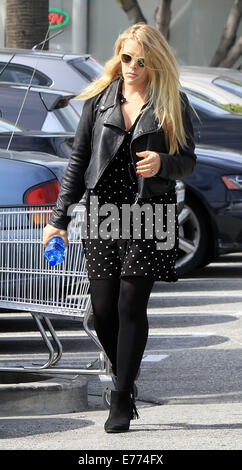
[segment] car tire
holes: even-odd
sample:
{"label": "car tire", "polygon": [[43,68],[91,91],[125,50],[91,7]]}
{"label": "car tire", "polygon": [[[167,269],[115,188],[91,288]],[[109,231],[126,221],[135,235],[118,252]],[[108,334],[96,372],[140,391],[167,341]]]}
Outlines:
{"label": "car tire", "polygon": [[190,195],[186,197],[184,207],[179,215],[179,238],[178,259],[176,265],[178,276],[180,275],[187,274],[198,268],[207,264],[209,240],[209,233],[207,220],[205,212],[200,203]]}

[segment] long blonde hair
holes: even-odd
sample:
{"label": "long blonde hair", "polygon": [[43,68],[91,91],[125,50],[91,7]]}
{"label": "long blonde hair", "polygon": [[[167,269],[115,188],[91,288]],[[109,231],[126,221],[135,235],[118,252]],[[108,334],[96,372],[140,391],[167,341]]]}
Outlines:
{"label": "long blonde hair", "polygon": [[180,89],[178,65],[171,49],[168,43],[162,34],[155,28],[149,25],[141,23],[136,23],[120,34],[116,42],[114,56],[105,64],[103,74],[97,79],[89,84],[86,88],[76,99],[83,100],[90,98],[97,95],[109,86],[111,82],[122,76],[122,69],[120,57],[125,41],[132,39],[136,41],[142,46],[145,63],[149,75],[147,90],[149,104],[153,104],[155,117],[158,121],[159,127],[163,127],[168,154],[173,154],[179,151],[178,142],[183,148],[186,143],[186,138],[182,120],[180,97],[179,91]]}

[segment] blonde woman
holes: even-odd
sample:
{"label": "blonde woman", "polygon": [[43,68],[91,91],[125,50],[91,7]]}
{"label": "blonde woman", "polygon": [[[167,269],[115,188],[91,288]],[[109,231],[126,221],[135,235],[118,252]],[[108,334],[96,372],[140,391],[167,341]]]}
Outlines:
{"label": "blonde woman", "polygon": [[[196,162],[193,133],[188,99],[180,89],[177,63],[169,46],[162,34],[153,27],[140,23],[130,27],[117,38],[114,57],[106,63],[103,75],[88,86],[78,98],[85,101],[71,156],[52,217],[44,230],[44,247],[52,236],[60,235],[68,246],[66,229],[70,219],[67,212],[69,206],[79,201],[86,190],[88,228],[98,226],[98,237],[92,237],[93,229],[83,241],[87,264],[94,318],[94,325],[99,339],[111,362],[116,390],[111,392],[111,404],[109,416],[104,427],[106,432],[123,432],[129,430],[130,420],[138,416],[134,399],[134,382],[138,372],[148,337],[147,305],[154,281],[176,282],[178,278],[175,267],[178,247],[178,226],[176,204],[175,181],[192,173]],[[97,207],[111,210],[110,225],[117,221],[116,228],[108,239],[104,228],[105,210],[97,213]],[[146,210],[141,213],[140,224],[133,230],[136,219],[132,210],[128,225],[124,215],[127,208],[140,208],[146,203]],[[155,212],[157,207],[163,208],[160,230],[166,237],[160,238]],[[152,223],[147,237],[146,223],[151,217]],[[125,236],[122,230],[125,218]]]}

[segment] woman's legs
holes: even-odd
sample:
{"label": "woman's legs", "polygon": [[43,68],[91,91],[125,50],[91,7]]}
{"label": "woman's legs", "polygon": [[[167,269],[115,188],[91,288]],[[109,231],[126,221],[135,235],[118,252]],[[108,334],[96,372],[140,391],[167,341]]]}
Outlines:
{"label": "woman's legs", "polygon": [[119,317],[119,329],[117,349],[117,390],[127,390],[132,391],[133,385],[139,369],[148,336],[148,330],[147,305],[154,281],[143,277],[130,276],[121,279],[120,292],[118,305]]}
{"label": "woman's legs", "polygon": [[104,349],[112,364],[114,373],[117,377],[117,390],[132,390],[133,384],[136,376],[138,372],[147,340],[148,332],[147,305],[154,281],[143,277],[135,277],[131,276],[122,278],[121,280],[117,278],[97,280],[90,280],[90,290],[94,316],[94,326],[100,341]]}
{"label": "woman's legs", "polygon": [[118,307],[118,302],[120,287],[120,278],[113,278],[111,279],[90,279],[90,292],[94,318],[94,325],[98,338],[102,345],[104,350],[112,364],[113,373],[116,375],[117,346],[119,326]]}

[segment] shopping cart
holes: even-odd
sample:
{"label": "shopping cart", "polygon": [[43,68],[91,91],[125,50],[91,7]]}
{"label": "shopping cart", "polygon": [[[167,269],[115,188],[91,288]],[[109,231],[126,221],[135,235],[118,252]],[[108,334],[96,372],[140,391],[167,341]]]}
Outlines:
{"label": "shopping cart", "polygon": [[[110,400],[110,393],[114,386],[111,371],[111,366],[97,337],[88,325],[92,312],[89,290],[89,282],[86,270],[86,262],[83,249],[82,236],[85,225],[85,201],[83,201],[73,209],[71,221],[68,227],[68,235],[69,245],[65,260],[62,264],[50,267],[43,255],[42,232],[51,215],[53,206],[29,206],[25,205],[10,207],[0,207],[0,308],[30,312],[36,323],[48,351],[48,359],[44,364],[37,366],[0,367],[0,372],[20,372],[44,374],[98,375],[102,385],[102,393],[104,404],[109,408]],[[94,341],[100,351],[98,358],[83,369],[71,368],[61,368],[57,366],[63,354],[63,347],[50,319],[59,316],[74,320],[83,321],[83,327],[88,336]],[[93,368],[97,362],[99,368]]]}

